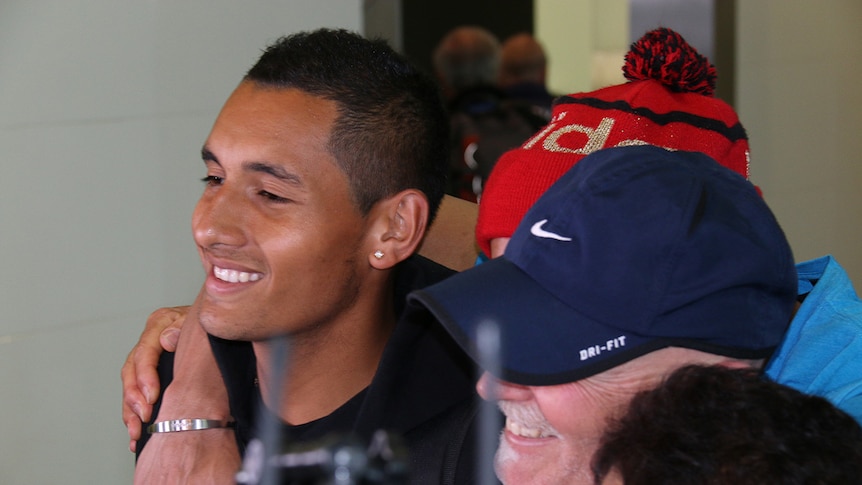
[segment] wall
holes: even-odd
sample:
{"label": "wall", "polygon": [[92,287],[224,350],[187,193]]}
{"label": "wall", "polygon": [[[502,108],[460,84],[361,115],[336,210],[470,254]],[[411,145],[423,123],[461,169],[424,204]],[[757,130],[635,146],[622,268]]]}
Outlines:
{"label": "wall", "polygon": [[[861,288],[862,282],[862,139],[857,133],[862,129],[862,92],[857,85],[862,76],[862,3],[857,0],[824,0],[818,3],[801,0],[738,1],[736,5],[735,63],[731,72],[736,91],[726,98],[733,101],[751,140],[751,179],[760,186],[789,238],[798,262],[832,252]],[[549,53],[550,86],[558,93],[586,91],[608,83],[590,79],[590,72],[606,64],[608,72],[618,71],[621,60],[613,51],[628,48],[628,0],[536,0],[536,33]]]}
{"label": "wall", "polygon": [[800,0],[737,2],[737,109],[750,137],[752,180],[760,186],[789,238],[797,260],[809,259],[827,253],[834,254],[856,282],[857,290],[862,288],[862,162],[862,91],[858,87],[862,74],[862,3],[857,0],[826,0],[815,2]]}
{"label": "wall", "polygon": [[72,1],[62,0],[3,0],[0,4],[0,267],[5,276],[0,279],[0,470],[0,483],[130,483],[134,463],[120,414],[119,368],[150,312],[158,306],[190,302],[202,278],[190,233],[190,213],[203,185],[198,181],[204,174],[198,151],[219,108],[266,43],[285,33],[321,25],[361,29],[360,0],[265,0],[244,3],[227,0]]}
{"label": "wall", "polygon": [[548,86],[551,92],[559,94],[588,91],[609,85],[624,82],[620,68],[625,53],[629,45],[628,0],[535,0],[535,36],[545,47],[548,60]]}

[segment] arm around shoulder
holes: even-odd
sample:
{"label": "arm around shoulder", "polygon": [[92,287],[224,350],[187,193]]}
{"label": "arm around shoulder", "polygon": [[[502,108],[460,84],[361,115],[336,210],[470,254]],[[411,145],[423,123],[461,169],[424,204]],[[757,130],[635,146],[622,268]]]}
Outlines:
{"label": "arm around shoulder", "polygon": [[[240,456],[233,430],[228,427],[153,434],[139,456],[135,473],[135,483],[234,483],[234,476],[240,466]],[[230,419],[227,391],[211,349],[208,337],[198,321],[196,306],[193,306],[183,324],[174,361],[174,379],[164,392],[156,421],[162,421],[186,418],[226,421]]]}

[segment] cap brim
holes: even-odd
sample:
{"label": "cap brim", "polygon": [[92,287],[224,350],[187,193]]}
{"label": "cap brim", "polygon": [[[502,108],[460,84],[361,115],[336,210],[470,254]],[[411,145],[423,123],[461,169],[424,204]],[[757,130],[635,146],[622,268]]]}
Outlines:
{"label": "cap brim", "polygon": [[603,371],[667,345],[661,341],[632,334],[594,320],[563,303],[541,287],[517,266],[504,258],[496,258],[448,278],[427,288],[413,292],[409,298],[422,304],[431,311],[464,350],[481,366],[483,360],[476,347],[476,332],[481,323],[487,322],[498,325],[501,343],[498,358],[501,365],[498,377],[517,384],[534,386],[553,385],[576,381]]}

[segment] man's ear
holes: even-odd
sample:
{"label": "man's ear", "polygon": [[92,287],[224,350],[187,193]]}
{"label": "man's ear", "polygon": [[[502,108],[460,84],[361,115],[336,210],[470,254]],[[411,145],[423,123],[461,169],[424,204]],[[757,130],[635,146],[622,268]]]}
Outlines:
{"label": "man's ear", "polygon": [[369,232],[370,240],[367,246],[369,252],[368,256],[371,266],[378,269],[388,269],[406,259],[417,251],[426,231],[429,212],[429,205],[427,199],[423,193],[415,189],[407,189],[378,203],[372,210],[373,221]]}

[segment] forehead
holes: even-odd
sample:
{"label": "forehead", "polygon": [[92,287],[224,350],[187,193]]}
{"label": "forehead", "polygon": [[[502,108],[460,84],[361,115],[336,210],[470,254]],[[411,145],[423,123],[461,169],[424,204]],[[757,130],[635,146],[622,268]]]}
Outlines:
{"label": "forehead", "polygon": [[531,388],[534,394],[540,395],[569,392],[573,389],[581,390],[588,389],[595,391],[626,395],[654,387],[676,369],[689,364],[712,365],[727,359],[720,356],[692,349],[677,347],[667,347],[650,352],[609,369],[577,381],[551,386],[536,386]]}
{"label": "forehead", "polygon": [[229,97],[216,120],[206,143],[207,147],[223,157],[229,153],[231,157],[248,160],[323,161],[335,162],[326,148],[337,113],[336,103],[307,93],[297,89],[286,89],[261,86],[244,80]]}

